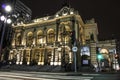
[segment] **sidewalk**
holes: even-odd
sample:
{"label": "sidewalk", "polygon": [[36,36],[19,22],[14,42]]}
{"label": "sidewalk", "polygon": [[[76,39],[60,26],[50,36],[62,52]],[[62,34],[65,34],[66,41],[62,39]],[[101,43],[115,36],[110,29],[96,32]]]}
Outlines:
{"label": "sidewalk", "polygon": [[[68,75],[75,76],[73,75],[79,76],[85,74],[120,74],[120,71],[114,71],[100,72],[96,72],[93,70],[89,70],[89,69],[86,71],[81,71],[75,72],[73,71],[69,72],[68,70],[68,72],[57,70],[59,71],[54,71],[46,70],[48,71],[42,70],[41,70],[43,66],[26,66],[28,67],[24,66],[26,67],[22,66],[12,66],[14,67],[6,66],[2,67],[4,68],[0,68],[0,71],[9,71],[7,72],[12,71],[19,71],[23,72],[21,71],[28,72],[37,72],[35,73],[39,72],[37,73],[42,72],[43,72],[47,74],[47,73],[52,74],[58,74],[62,75],[66,75],[70,76]],[[44,66],[44,68],[45,68],[45,67]],[[55,69],[55,68],[54,67],[54,69]]]}

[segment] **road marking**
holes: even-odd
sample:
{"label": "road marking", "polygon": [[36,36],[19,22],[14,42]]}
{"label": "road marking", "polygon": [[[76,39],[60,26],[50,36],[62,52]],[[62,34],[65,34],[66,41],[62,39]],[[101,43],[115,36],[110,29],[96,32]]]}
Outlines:
{"label": "road marking", "polygon": [[92,80],[90,79],[83,79],[86,80]]}
{"label": "road marking", "polygon": [[[12,75],[0,75],[0,77],[1,77],[5,78],[3,80],[5,79],[6,80],[14,79],[15,80],[21,80],[25,79],[32,80],[57,80],[55,79],[49,79],[41,78],[37,78],[30,76],[31,77],[26,76],[22,76]],[[6,79],[7,78],[8,78],[10,79]]]}
{"label": "road marking", "polygon": [[[2,72],[1,74],[0,72],[0,77],[7,78],[11,78],[9,79],[2,79],[5,80],[57,80],[61,79],[66,80],[64,79],[71,80],[89,80],[93,79],[93,77],[83,76],[69,76],[56,74],[54,73],[55,74],[43,73],[31,73],[33,74],[26,72],[16,72],[18,73],[12,72]],[[84,75],[86,75],[85,73]],[[11,79],[12,78],[14,79]]]}
{"label": "road marking", "polygon": [[82,77],[83,80],[89,80],[93,79],[93,77]]}
{"label": "road marking", "polygon": [[84,75],[101,75],[99,74],[81,74]]}
{"label": "road marking", "polygon": [[0,80],[22,80],[24,79],[19,79],[11,78],[7,77],[9,78],[5,77],[0,77]]}

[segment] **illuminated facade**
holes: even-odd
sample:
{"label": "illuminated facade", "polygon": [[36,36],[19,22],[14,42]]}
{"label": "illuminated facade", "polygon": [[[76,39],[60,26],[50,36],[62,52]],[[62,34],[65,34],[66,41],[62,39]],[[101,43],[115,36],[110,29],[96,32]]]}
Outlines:
{"label": "illuminated facade", "polygon": [[[103,44],[101,43],[99,43],[97,36],[98,35],[98,31],[97,24],[94,19],[88,20],[85,24],[83,21],[81,17],[78,13],[79,12],[74,10],[74,9],[66,7],[64,7],[53,16],[47,16],[42,18],[34,19],[33,22],[32,22],[28,24],[24,24],[13,26],[13,28],[15,32],[14,37],[12,43],[12,48],[9,54],[9,56],[8,58],[10,62],[10,64],[14,64],[13,63],[20,65],[26,64],[27,65],[56,65],[73,64],[74,62],[73,52],[72,49],[73,45],[71,42],[71,32],[74,31],[75,31],[75,38],[76,36],[75,44],[76,42],[75,46],[77,46],[78,50],[76,53],[77,63],[78,68],[79,66],[89,64],[88,66],[97,62],[97,60],[96,47],[105,48],[103,47],[107,45],[104,44],[104,46],[99,46]],[[107,49],[109,50],[111,45],[108,45]],[[115,46],[114,44],[112,49],[116,47]]]}

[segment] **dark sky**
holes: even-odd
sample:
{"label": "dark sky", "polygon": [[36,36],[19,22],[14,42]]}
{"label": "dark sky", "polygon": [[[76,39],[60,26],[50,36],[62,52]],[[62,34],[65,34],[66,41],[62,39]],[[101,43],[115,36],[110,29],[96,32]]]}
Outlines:
{"label": "dark sky", "polygon": [[[100,39],[107,39],[116,38],[120,39],[120,31],[119,27],[120,27],[119,25],[120,21],[120,5],[119,0],[69,0],[69,2],[72,8],[74,8],[74,9],[79,11],[79,13],[81,16],[83,20],[87,20],[88,18],[88,20],[92,18],[96,18],[95,19],[98,24],[99,34]],[[32,13],[33,18],[43,17],[47,15],[53,15],[62,8],[63,5],[65,0],[20,0],[25,4],[30,8],[31,8],[33,15]]]}

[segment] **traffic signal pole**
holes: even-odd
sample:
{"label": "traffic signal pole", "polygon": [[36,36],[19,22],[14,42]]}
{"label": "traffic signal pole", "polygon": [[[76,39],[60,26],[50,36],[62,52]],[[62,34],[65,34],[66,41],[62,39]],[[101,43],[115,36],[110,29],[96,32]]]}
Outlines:
{"label": "traffic signal pole", "polygon": [[73,55],[74,63],[74,72],[77,72],[77,63],[76,54],[78,50],[76,43],[76,34],[75,30],[76,32],[75,25],[75,18],[73,16],[71,20],[72,21],[72,25],[71,38],[72,50],[74,57]]}
{"label": "traffic signal pole", "polygon": [[77,72],[77,66],[76,59],[76,55],[78,48],[76,47],[76,43],[74,41],[74,45],[72,49],[74,57],[74,71]]}
{"label": "traffic signal pole", "polygon": [[101,61],[102,60],[98,59],[98,63],[99,71],[101,71]]}
{"label": "traffic signal pole", "polygon": [[77,72],[77,64],[76,59],[77,61],[76,56],[77,50],[78,48],[76,46],[76,36],[75,38],[76,34],[75,36],[75,30],[73,30],[71,34],[71,44],[73,45],[72,49],[74,57],[74,71]]}
{"label": "traffic signal pole", "polygon": [[0,46],[0,60],[1,62],[2,52],[3,44],[4,36],[6,28],[6,24],[7,16],[6,19],[4,21],[3,25],[3,29],[1,37]]}

